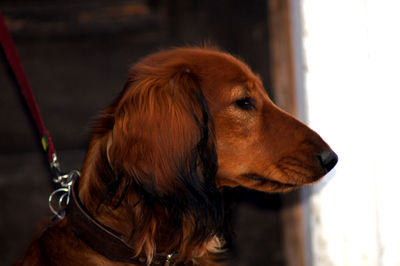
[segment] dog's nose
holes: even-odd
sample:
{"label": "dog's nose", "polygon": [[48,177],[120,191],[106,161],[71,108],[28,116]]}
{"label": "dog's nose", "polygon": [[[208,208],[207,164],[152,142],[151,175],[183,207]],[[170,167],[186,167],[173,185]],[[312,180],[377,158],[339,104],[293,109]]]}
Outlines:
{"label": "dog's nose", "polygon": [[319,153],[318,158],[322,167],[328,172],[336,165],[338,161],[338,157],[336,154],[336,153],[329,149],[324,151],[320,154]]}

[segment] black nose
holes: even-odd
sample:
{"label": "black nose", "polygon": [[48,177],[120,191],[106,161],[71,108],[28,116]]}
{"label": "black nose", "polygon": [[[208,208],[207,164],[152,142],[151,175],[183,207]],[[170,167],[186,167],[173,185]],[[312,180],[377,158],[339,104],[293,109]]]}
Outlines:
{"label": "black nose", "polygon": [[334,152],[331,150],[324,150],[319,156],[318,154],[318,158],[322,167],[328,172],[336,165],[338,161],[338,157],[335,152]]}

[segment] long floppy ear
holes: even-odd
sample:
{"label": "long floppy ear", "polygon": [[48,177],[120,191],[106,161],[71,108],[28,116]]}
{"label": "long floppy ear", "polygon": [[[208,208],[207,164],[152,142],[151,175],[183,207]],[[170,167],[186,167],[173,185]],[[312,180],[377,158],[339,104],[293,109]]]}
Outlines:
{"label": "long floppy ear", "polygon": [[182,220],[188,219],[195,227],[191,233],[192,237],[199,241],[218,231],[223,219],[223,209],[220,194],[215,184],[215,177],[217,170],[217,158],[214,141],[214,128],[207,104],[200,88],[195,74],[187,67],[180,64],[158,67],[146,65],[137,65],[133,70],[133,76],[114,113],[115,124],[113,130],[112,143],[109,148],[109,158],[112,168],[122,174],[124,180],[134,186],[146,203],[154,202],[166,207],[176,226],[182,225]]}

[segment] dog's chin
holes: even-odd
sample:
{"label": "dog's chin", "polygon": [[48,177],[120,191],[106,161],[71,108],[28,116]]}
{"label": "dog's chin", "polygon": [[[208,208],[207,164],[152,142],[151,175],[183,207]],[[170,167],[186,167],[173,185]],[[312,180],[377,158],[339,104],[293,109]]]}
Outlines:
{"label": "dog's chin", "polygon": [[303,186],[286,185],[285,184],[278,187],[272,187],[274,188],[266,187],[266,188],[261,190],[261,191],[269,193],[284,193],[289,192],[300,188]]}
{"label": "dog's chin", "polygon": [[312,181],[303,183],[287,183],[282,181],[270,179],[270,178],[256,174],[242,174],[240,179],[247,179],[247,183],[246,181],[243,186],[260,191],[271,193],[275,193],[288,192],[294,190],[317,183],[323,176],[314,177]]}
{"label": "dog's chin", "polygon": [[[298,184],[291,184],[276,182],[276,184],[274,183],[271,187],[270,185],[266,186],[263,190],[261,187],[261,192],[262,191],[270,193],[283,193],[288,192],[306,187],[311,186],[319,182],[324,176],[323,174],[321,177],[314,178],[316,179],[314,180],[309,182]],[[257,190],[260,190],[260,189],[257,188]]]}
{"label": "dog's chin", "polygon": [[246,187],[260,191],[267,192],[271,193],[286,192],[293,190],[299,187],[299,185],[285,183],[280,181],[274,180],[271,179],[257,174],[244,174],[240,176],[243,179],[247,179],[247,182],[244,182],[244,183]]}
{"label": "dog's chin", "polygon": [[260,175],[252,173],[246,173],[240,175],[234,179],[224,179],[223,182],[219,182],[219,187],[236,187],[241,186],[246,188],[269,193],[281,193],[288,192],[307,186],[317,183],[324,175],[319,176],[311,179],[311,181],[302,183],[288,183],[284,181],[276,180]]}

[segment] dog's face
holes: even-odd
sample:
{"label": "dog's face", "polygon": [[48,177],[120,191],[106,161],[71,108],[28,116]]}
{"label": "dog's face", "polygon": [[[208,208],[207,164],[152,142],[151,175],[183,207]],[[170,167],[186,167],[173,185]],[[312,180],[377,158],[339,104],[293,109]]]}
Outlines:
{"label": "dog's face", "polygon": [[[315,182],[333,168],[337,161],[337,156],[317,134],[300,122],[274,105],[267,95],[260,79],[241,61],[227,54],[212,50],[189,48],[172,50],[158,53],[146,58],[133,68],[131,78],[115,110],[115,118],[114,135],[120,135],[114,143],[115,148],[112,157],[119,157],[122,164],[136,165],[136,175],[153,178],[149,185],[168,191],[173,184],[170,179],[161,176],[174,175],[174,167],[180,162],[191,156],[194,147],[198,147],[202,135],[209,135],[208,131],[204,133],[204,127],[208,127],[211,141],[202,144],[211,148],[211,152],[203,152],[193,160],[203,160],[203,167],[208,168],[208,161],[203,159],[215,149],[218,160],[218,169],[215,181],[218,186],[242,186],[266,192],[279,192],[288,190]],[[205,103],[199,104],[203,98]],[[140,182],[146,185],[146,180]]]}
{"label": "dog's face", "polygon": [[204,92],[207,97],[212,116],[215,122],[217,152],[219,161],[218,176],[217,184],[224,186],[242,186],[262,191],[275,192],[287,191],[297,187],[313,183],[318,180],[334,167],[337,161],[337,156],[321,138],[318,134],[273,104],[269,98],[259,78],[242,62],[225,55],[213,60],[213,68],[207,68],[200,71],[204,76],[202,85]]}
{"label": "dog's face", "polygon": [[[287,191],[297,187],[313,183],[326,174],[336,163],[337,157],[317,134],[300,122],[274,105],[268,97],[259,79],[250,72],[247,72],[247,79],[222,90],[225,100],[223,105],[216,102],[210,102],[216,127],[216,136],[217,152],[219,160],[218,183],[224,186],[242,186],[262,191],[273,192]],[[213,107],[215,103],[219,107]]]}
{"label": "dog's face", "polygon": [[[198,73],[202,91],[206,97],[215,126],[215,131],[218,162],[217,184],[221,186],[242,186],[262,191],[273,192],[286,191],[316,182],[334,167],[337,161],[337,156],[321,138],[318,134],[273,104],[266,93],[261,81],[244,63],[226,54],[210,53],[201,54],[201,50],[199,53],[198,66],[193,67],[194,71]],[[197,62],[194,58],[191,62]]]}

